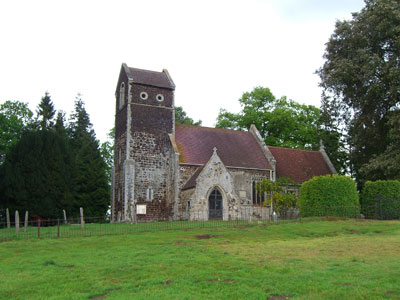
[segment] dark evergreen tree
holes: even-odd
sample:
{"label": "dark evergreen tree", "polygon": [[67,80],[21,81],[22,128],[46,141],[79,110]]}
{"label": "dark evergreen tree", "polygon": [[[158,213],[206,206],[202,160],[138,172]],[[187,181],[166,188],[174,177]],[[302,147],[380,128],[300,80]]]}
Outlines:
{"label": "dark evergreen tree", "polygon": [[75,110],[72,115],[69,131],[70,130],[71,141],[74,163],[74,170],[72,178],[74,194],[74,207],[77,215],[79,212],[79,207],[83,207],[85,211],[85,216],[105,216],[110,202],[108,181],[106,173],[106,165],[101,155],[99,147],[99,143],[95,136],[89,116],[85,109],[83,99],[78,95],[75,102]]}
{"label": "dark evergreen tree", "polygon": [[42,97],[41,101],[38,106],[37,111],[37,118],[39,122],[40,128],[43,130],[51,128],[54,126],[53,118],[54,118],[56,112],[50,96],[48,92],[46,92],[44,97]]}
{"label": "dark evergreen tree", "polygon": [[7,207],[12,211],[17,209],[22,212],[26,210],[30,212],[31,216],[36,214],[44,218],[56,218],[62,216],[61,211],[64,209],[71,210],[70,204],[72,203],[71,182],[71,158],[69,153],[66,139],[53,130],[38,130],[25,133],[18,142],[7,155],[4,163],[1,168],[0,172],[2,177],[0,184],[1,198],[2,202],[0,206]]}
{"label": "dark evergreen tree", "polygon": [[400,180],[400,114],[400,110],[390,112],[388,123],[389,128],[390,126],[388,137],[388,145],[385,151],[374,156],[370,159],[369,163],[364,165],[360,170],[362,174],[365,174],[368,179],[372,181],[375,181],[383,178],[386,179]]}
{"label": "dark evergreen tree", "polygon": [[4,164],[0,166],[0,207],[7,207],[11,210],[29,211],[31,216],[36,214],[44,218],[54,218],[61,217],[62,208],[66,210],[69,216],[79,216],[79,207],[84,207],[86,216],[104,216],[109,206],[109,189],[105,163],[100,153],[99,145],[82,100],[79,96],[75,103],[75,111],[72,115],[70,127],[65,128],[65,116],[63,112],[59,112],[54,122],[55,111],[49,95],[46,93],[38,107],[37,114],[38,126],[24,133],[21,138],[11,149],[5,157]]}
{"label": "dark evergreen tree", "polygon": [[183,109],[183,107],[179,106],[175,106],[175,123],[179,124],[192,125],[200,126],[202,123],[202,121],[201,120],[195,121],[187,115],[187,114]]}

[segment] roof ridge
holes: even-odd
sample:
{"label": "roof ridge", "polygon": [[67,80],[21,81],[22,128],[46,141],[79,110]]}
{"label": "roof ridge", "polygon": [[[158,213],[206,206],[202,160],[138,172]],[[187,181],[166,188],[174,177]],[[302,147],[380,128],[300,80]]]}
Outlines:
{"label": "roof ridge", "polygon": [[185,124],[175,123],[175,126],[181,126],[192,127],[196,127],[204,129],[222,130],[225,131],[239,132],[250,133],[249,131],[241,130],[237,130],[224,128],[220,128],[204,126],[195,125]]}
{"label": "roof ridge", "polygon": [[289,150],[298,151],[313,152],[319,152],[319,150],[311,150],[303,149],[291,148],[287,147],[275,146],[267,145],[267,147],[276,148],[284,149]]}
{"label": "roof ridge", "polygon": [[150,72],[163,74],[162,73],[166,74],[162,71],[157,71],[144,69],[140,68],[133,67],[129,67],[127,68],[136,70]]}

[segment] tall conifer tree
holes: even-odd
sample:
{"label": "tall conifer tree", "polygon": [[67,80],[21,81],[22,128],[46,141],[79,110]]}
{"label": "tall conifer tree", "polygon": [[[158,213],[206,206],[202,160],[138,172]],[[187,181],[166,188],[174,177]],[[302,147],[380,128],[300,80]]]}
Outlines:
{"label": "tall conifer tree", "polygon": [[38,106],[37,111],[37,118],[39,121],[40,126],[42,130],[48,129],[53,127],[54,125],[53,119],[55,115],[56,111],[55,111],[53,103],[50,96],[48,92],[46,92],[44,97],[42,97],[41,101]]}
{"label": "tall conifer tree", "polygon": [[36,130],[24,134],[18,143],[14,146],[6,157],[5,161],[1,168],[2,180],[0,184],[2,193],[1,198],[2,206],[8,207],[10,210],[29,211],[31,215],[36,214],[44,218],[54,218],[61,217],[61,211],[64,209],[71,211],[72,196],[70,188],[71,168],[71,159],[66,139],[54,130]]}
{"label": "tall conifer tree", "polygon": [[75,102],[75,110],[72,115],[70,126],[71,142],[75,168],[73,174],[74,197],[75,201],[74,204],[75,208],[83,207],[87,216],[104,216],[109,206],[109,188],[106,173],[106,165],[101,155],[99,147],[99,143],[95,136],[89,116],[84,107],[84,103],[79,94],[78,95]]}

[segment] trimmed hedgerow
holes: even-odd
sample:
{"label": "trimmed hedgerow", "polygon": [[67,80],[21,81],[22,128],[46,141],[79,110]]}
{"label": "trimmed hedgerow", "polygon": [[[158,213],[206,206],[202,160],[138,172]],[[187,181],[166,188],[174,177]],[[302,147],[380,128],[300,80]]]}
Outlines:
{"label": "trimmed hedgerow", "polygon": [[370,181],[366,182],[360,196],[361,211],[367,218],[382,219],[400,219],[400,181],[394,180],[379,180],[374,182]]}
{"label": "trimmed hedgerow", "polygon": [[352,217],[359,217],[359,198],[354,180],[346,176],[334,175],[326,175],[324,176],[317,176],[303,183],[300,189],[300,195],[299,200],[300,212],[302,217],[317,216],[329,216]]}

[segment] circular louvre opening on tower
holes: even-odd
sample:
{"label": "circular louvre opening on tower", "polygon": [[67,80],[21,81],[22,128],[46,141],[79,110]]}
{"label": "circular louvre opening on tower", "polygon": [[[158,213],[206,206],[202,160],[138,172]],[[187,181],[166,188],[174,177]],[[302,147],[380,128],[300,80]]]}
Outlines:
{"label": "circular louvre opening on tower", "polygon": [[161,94],[157,94],[156,99],[157,101],[162,102],[164,100],[164,96]]}
{"label": "circular louvre opening on tower", "polygon": [[140,94],[140,98],[143,100],[147,100],[148,98],[148,94],[145,92],[141,92]]}

